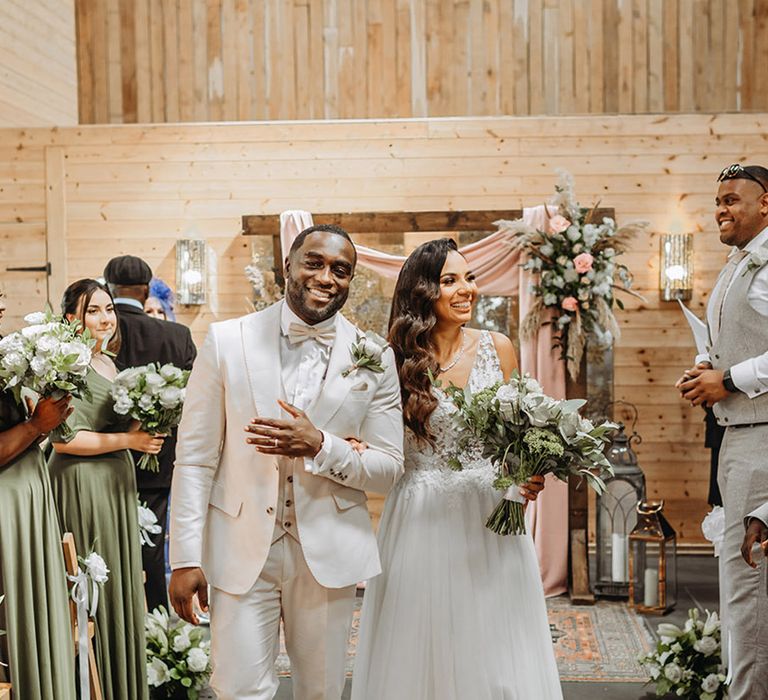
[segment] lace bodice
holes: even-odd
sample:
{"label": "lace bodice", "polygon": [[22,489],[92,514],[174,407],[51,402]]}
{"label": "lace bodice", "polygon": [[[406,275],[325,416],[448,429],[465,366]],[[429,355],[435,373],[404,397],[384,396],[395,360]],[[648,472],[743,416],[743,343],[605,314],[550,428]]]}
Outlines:
{"label": "lace bodice", "polygon": [[[470,447],[457,455],[456,447],[459,437],[458,430],[452,418],[457,409],[445,393],[435,388],[438,404],[430,419],[430,425],[435,438],[435,447],[423,441],[418,440],[411,430],[406,427],[404,448],[405,466],[405,477],[401,480],[403,488],[427,481],[436,488],[453,490],[463,482],[475,483],[479,480],[490,484],[493,478],[493,468],[490,461],[481,456],[479,447]],[[476,392],[503,379],[500,363],[490,332],[482,331],[475,361],[469,376],[468,385],[472,391]],[[456,455],[463,465],[463,471],[453,471],[449,465],[449,459]]]}

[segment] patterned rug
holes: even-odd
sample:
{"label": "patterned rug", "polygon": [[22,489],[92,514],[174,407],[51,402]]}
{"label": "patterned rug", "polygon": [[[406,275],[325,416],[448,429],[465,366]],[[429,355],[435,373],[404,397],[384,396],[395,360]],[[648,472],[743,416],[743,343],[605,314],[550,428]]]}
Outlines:
{"label": "patterned rug", "polygon": [[[572,606],[566,595],[547,600],[548,614],[560,677],[562,681],[614,682],[643,682],[647,680],[636,661],[638,654],[650,650],[652,639],[641,618],[629,609],[625,603],[601,601],[592,606]],[[362,598],[357,598],[347,659],[347,676],[351,677],[357,645]],[[281,634],[281,651],[277,661],[278,674],[282,677],[290,676],[290,664]]]}

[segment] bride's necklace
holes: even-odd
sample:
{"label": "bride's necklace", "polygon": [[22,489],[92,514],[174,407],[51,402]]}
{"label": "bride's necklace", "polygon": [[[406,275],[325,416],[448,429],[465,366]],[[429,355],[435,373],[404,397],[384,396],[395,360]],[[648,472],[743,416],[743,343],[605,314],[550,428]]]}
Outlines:
{"label": "bride's necklace", "polygon": [[448,371],[454,367],[461,359],[464,355],[466,348],[465,335],[465,331],[463,325],[461,328],[461,345],[458,351],[451,362],[443,368],[443,366],[439,366],[440,373],[444,373]]}

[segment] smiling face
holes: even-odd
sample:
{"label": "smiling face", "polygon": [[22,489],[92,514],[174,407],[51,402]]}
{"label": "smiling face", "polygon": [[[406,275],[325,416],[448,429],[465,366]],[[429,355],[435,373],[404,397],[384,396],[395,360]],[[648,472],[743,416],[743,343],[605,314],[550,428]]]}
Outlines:
{"label": "smiling face", "polygon": [[108,343],[116,331],[117,319],[113,301],[107,293],[100,289],[96,289],[84,309],[85,294],[79,301],[76,314],[67,314],[67,318],[71,320],[78,318],[90,332],[97,342],[93,350],[97,352]]}
{"label": "smiling face", "polygon": [[455,251],[450,251],[447,256],[440,275],[440,297],[434,302],[434,312],[439,323],[464,325],[471,320],[473,305],[477,298],[478,292],[474,274],[470,271],[466,260],[461,254]]}
{"label": "smiling face", "polygon": [[301,246],[290,255],[286,263],[286,300],[292,311],[308,324],[316,324],[331,317],[342,308],[349,294],[349,286],[354,273],[355,259],[355,252],[351,242],[339,235],[324,231],[316,231],[306,237]]}
{"label": "smiling face", "polygon": [[721,243],[742,248],[768,225],[768,196],[757,183],[747,179],[732,179],[721,182],[715,201],[716,205],[715,218],[719,228]]}

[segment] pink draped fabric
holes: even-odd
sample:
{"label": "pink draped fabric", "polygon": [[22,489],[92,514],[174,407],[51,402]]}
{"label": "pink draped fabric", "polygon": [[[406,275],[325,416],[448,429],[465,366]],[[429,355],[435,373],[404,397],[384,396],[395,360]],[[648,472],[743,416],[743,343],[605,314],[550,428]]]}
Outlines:
{"label": "pink draped fabric", "polygon": [[[562,482],[547,476],[547,485],[536,502],[529,506],[527,514],[529,530],[533,535],[546,596],[558,595],[567,589],[568,487]],[[522,323],[532,303],[531,274],[520,267],[521,253],[511,247],[511,234],[499,231],[479,241],[460,248],[477,277],[478,289],[482,294],[498,296],[519,296],[519,314]],[[536,338],[521,342],[520,366],[522,370],[537,378],[546,393],[558,399],[565,397],[565,367],[557,352],[552,350],[552,331],[550,325],[541,329]],[[396,278],[406,258],[357,245],[358,263],[388,278]],[[300,231],[312,225],[312,214],[301,210],[292,210],[281,213],[281,244],[284,257]],[[524,222],[537,228],[545,229],[547,215],[542,205],[524,209]]]}

